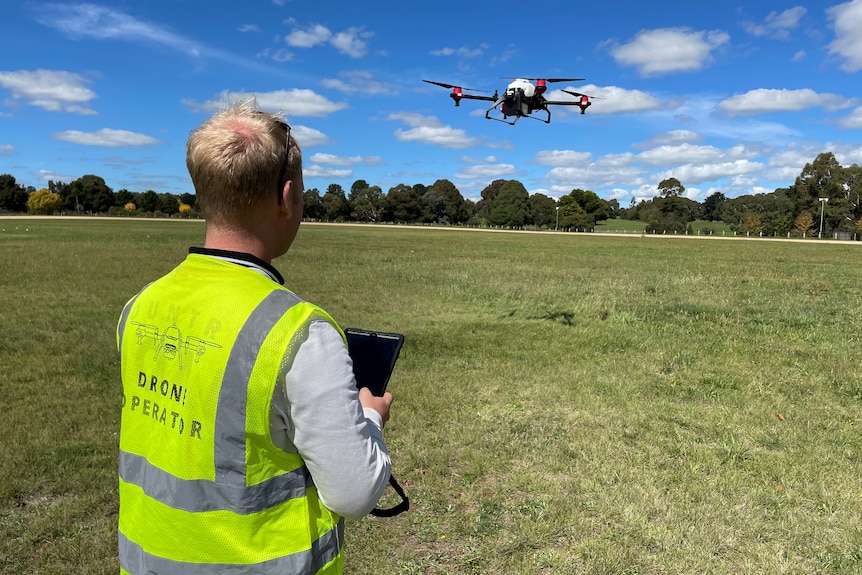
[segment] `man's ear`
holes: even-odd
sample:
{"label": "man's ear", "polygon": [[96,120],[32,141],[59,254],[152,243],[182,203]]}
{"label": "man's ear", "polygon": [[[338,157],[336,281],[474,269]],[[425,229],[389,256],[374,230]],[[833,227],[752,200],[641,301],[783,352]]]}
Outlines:
{"label": "man's ear", "polygon": [[289,218],[295,208],[295,204],[296,200],[295,195],[296,187],[291,180],[287,180],[284,184],[280,194],[282,194],[281,198],[282,200],[279,206],[282,212],[286,212],[286,216]]}

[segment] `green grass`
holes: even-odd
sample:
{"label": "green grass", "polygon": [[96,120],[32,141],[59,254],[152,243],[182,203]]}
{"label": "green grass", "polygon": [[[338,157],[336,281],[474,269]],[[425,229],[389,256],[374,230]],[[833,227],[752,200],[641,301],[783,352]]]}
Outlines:
{"label": "green grass", "polygon": [[[411,512],[392,519],[369,518],[347,524],[347,572],[363,574],[528,573],[641,574],[761,573],[852,574],[862,572],[862,440],[862,368],[860,362],[862,246],[855,244],[667,239],[580,234],[540,234],[305,224],[292,251],[275,262],[295,292],[327,309],[342,325],[399,331],[408,337],[390,387],[396,396],[386,433],[397,477],[411,495]],[[0,567],[3,573],[115,573],[116,457],[120,393],[114,331],[118,313],[129,296],[183,259],[188,245],[202,242],[201,222],[0,219],[0,286],[2,290],[0,354],[0,474]]]}
{"label": "green grass", "polygon": [[616,218],[615,219],[603,220],[596,223],[595,230],[597,231],[619,233],[642,233],[646,227],[646,222]]}

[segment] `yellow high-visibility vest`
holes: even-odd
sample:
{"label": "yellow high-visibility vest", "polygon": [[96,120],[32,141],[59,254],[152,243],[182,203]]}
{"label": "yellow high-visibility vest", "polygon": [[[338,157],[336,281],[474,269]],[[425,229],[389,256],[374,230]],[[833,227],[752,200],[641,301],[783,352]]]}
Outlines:
{"label": "yellow high-visibility vest", "polygon": [[312,479],[299,454],[288,454],[273,444],[270,433],[270,410],[277,383],[283,386],[286,357],[290,357],[298,332],[314,316],[336,324],[329,315],[256,271],[237,264],[194,253],[170,273],[146,287],[124,306],[117,332],[123,387],[119,472],[119,559],[123,575],[222,573],[241,574],[341,573],[343,569],[343,519],[321,505]]}

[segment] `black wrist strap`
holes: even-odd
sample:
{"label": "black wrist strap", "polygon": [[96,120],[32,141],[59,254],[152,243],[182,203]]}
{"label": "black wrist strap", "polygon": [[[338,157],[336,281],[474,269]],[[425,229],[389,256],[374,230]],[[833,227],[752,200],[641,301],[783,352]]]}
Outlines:
{"label": "black wrist strap", "polygon": [[401,498],[401,502],[390,508],[386,509],[375,508],[369,513],[373,516],[378,517],[392,517],[407,511],[409,510],[409,500],[403,489],[398,483],[394,476],[390,474],[389,483]]}

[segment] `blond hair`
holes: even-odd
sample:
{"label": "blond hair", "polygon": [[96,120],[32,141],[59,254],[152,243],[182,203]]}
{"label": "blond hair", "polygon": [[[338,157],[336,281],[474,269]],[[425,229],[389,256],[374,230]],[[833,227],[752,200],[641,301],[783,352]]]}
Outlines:
{"label": "blond hair", "polygon": [[301,151],[295,139],[289,135],[289,127],[279,116],[258,110],[253,98],[232,103],[192,131],[187,142],[186,164],[197,195],[196,200],[206,219],[228,225],[246,226],[252,224],[260,208],[270,202],[276,202],[281,188],[286,180],[296,181],[301,174],[302,164]]}

